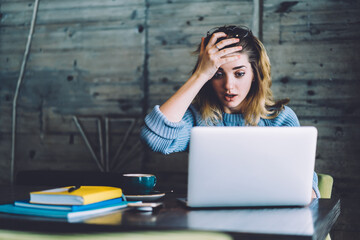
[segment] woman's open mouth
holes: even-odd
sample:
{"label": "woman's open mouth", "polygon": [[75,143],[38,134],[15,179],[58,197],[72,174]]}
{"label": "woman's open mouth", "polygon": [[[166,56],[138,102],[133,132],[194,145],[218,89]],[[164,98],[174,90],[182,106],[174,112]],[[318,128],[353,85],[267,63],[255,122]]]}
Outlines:
{"label": "woman's open mouth", "polygon": [[237,95],[238,94],[227,94],[226,92],[225,96],[225,100],[229,102],[233,100]]}

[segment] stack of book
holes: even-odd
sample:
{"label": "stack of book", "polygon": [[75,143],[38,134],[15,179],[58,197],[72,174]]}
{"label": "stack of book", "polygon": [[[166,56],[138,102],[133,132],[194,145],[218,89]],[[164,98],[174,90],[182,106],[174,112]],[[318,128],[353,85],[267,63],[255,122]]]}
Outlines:
{"label": "stack of book", "polygon": [[65,187],[33,192],[30,193],[30,200],[16,201],[12,204],[6,204],[0,205],[0,212],[15,214],[36,216],[67,219],[69,222],[106,214],[127,207],[127,202],[120,188],[104,186],[83,186],[79,187],[75,186],[68,186],[70,187]]}

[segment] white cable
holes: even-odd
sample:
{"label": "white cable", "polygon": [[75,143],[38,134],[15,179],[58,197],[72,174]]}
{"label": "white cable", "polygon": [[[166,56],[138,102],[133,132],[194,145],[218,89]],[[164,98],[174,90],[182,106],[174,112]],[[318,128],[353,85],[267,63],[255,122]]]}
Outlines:
{"label": "white cable", "polygon": [[13,100],[12,119],[12,146],[11,159],[10,172],[11,170],[10,176],[11,184],[14,184],[14,174],[15,158],[16,130],[16,119],[17,101],[20,89],[21,84],[23,79],[27,61],[30,49],[32,38],[36,21],[37,14],[39,2],[39,0],[35,0],[32,18],[31,22],[30,29],[24,54],[22,63],[16,89],[15,92]]}

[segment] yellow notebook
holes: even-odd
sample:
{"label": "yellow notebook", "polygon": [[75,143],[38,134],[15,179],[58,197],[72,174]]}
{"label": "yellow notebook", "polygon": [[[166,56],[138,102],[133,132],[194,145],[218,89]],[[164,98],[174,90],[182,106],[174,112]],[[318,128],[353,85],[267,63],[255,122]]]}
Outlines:
{"label": "yellow notebook", "polygon": [[122,191],[120,188],[105,186],[83,186],[71,192],[68,190],[73,187],[71,186],[65,187],[46,190],[42,191],[32,192],[30,194],[30,202],[33,203],[45,204],[64,205],[84,205],[93,203],[121,197],[122,195]]}

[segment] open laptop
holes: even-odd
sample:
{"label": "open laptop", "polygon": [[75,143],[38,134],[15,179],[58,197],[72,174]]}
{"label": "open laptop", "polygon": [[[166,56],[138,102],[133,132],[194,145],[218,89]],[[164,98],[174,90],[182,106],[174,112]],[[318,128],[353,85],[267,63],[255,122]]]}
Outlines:
{"label": "open laptop", "polygon": [[317,137],[317,129],[313,127],[194,127],[191,132],[189,155],[189,168],[187,206],[192,207],[240,207],[263,206],[302,206],[311,203],[313,171],[314,171]]}

